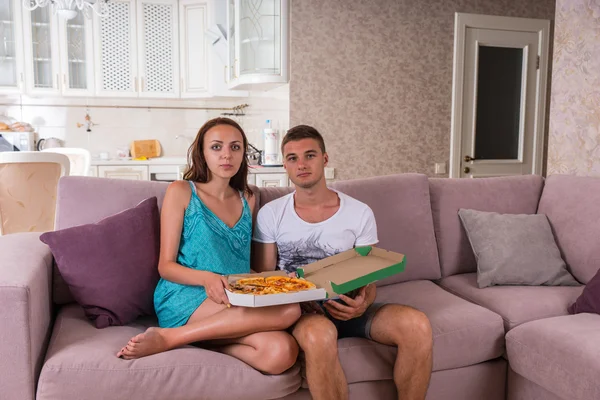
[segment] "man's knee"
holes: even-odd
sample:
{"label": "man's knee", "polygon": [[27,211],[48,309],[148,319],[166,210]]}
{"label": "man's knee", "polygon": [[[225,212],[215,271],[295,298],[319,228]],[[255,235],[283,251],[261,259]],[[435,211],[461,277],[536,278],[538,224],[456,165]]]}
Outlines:
{"label": "man's knee", "polygon": [[413,347],[416,343],[420,343],[427,347],[431,347],[432,343],[432,330],[430,322],[427,316],[422,312],[411,307],[405,306],[388,305],[379,311],[386,310],[381,316],[386,320],[385,323],[389,330],[389,334],[395,338],[398,345],[411,343]]}
{"label": "man's knee", "polygon": [[284,372],[293,366],[296,362],[299,351],[297,342],[290,334],[281,334],[265,343],[260,352],[264,362],[262,371],[268,374],[276,375]]}
{"label": "man's knee", "polygon": [[337,328],[330,320],[323,316],[311,315],[303,316],[294,329],[293,334],[298,343],[304,352],[337,352]]}

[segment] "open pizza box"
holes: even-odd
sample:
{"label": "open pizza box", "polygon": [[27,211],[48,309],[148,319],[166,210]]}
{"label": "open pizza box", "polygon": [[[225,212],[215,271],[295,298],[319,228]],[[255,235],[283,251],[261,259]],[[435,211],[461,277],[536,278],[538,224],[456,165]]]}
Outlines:
{"label": "open pizza box", "polygon": [[[250,307],[259,307],[337,298],[341,294],[347,293],[364,286],[404,271],[405,267],[405,255],[370,246],[355,248],[304,266],[297,270],[298,277],[303,278],[315,284],[317,288],[298,292],[288,293],[259,295],[235,293],[225,290],[231,305]],[[229,275],[228,280],[231,284],[241,278],[248,277],[286,276],[286,271],[274,271],[265,273]]]}

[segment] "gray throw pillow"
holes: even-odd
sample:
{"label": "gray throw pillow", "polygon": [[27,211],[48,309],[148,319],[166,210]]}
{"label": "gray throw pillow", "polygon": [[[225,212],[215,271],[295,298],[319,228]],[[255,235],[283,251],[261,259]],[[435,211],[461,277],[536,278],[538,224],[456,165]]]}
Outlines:
{"label": "gray throw pillow", "polygon": [[465,209],[460,209],[458,213],[466,232],[477,261],[477,282],[479,288],[497,285],[568,286],[580,285],[568,271],[557,246],[547,217],[542,214],[527,215],[521,214],[503,214]]}

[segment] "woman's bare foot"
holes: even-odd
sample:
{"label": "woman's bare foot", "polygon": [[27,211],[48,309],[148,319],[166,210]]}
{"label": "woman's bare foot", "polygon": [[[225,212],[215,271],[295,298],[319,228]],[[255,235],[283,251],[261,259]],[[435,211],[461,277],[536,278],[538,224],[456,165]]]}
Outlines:
{"label": "woman's bare foot", "polygon": [[117,354],[117,357],[121,357],[128,360],[142,357],[162,352],[169,349],[167,342],[163,334],[163,329],[151,327],[147,329],[144,333],[137,335],[130,340],[127,345],[120,350]]}

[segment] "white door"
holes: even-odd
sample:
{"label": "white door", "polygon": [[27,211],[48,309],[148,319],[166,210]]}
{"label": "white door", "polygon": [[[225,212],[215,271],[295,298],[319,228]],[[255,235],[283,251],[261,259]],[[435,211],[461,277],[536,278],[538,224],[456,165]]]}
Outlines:
{"label": "white door", "polygon": [[549,21],[457,14],[455,49],[455,70],[453,94],[453,113],[450,166],[450,177],[480,177],[537,174],[542,174],[544,121],[545,111]]}
{"label": "white door", "polygon": [[179,97],[179,70],[178,11],[178,5],[177,0],[138,0],[137,9],[137,24],[139,51],[138,60],[140,79],[140,97],[163,97],[174,98]]}
{"label": "white door", "polygon": [[0,3],[0,93],[4,94],[13,93],[22,93],[24,89],[23,49],[22,26],[21,4],[20,0],[5,0]]}
{"label": "white door", "polygon": [[59,75],[60,67],[59,63],[58,36],[57,18],[52,14],[51,7],[39,7],[31,11],[23,10],[23,22],[25,50],[25,68],[26,74],[27,92],[31,94],[60,94],[60,82]]}
{"label": "white door", "polygon": [[96,96],[119,97],[138,97],[138,86],[135,19],[135,0],[114,0],[107,3],[109,16],[103,17],[94,16],[94,25],[95,33],[94,38],[95,60]]}
{"label": "white door", "polygon": [[211,20],[210,16],[213,11],[210,3],[206,0],[180,0],[179,7],[179,30],[180,50],[181,98],[209,96],[209,90],[209,51],[208,53],[209,46],[205,33]]}
{"label": "white door", "polygon": [[92,20],[85,17],[82,12],[78,12],[74,19],[66,20],[59,17],[60,58],[62,81],[62,94],[66,96],[93,96],[94,92],[94,78],[93,33]]}

